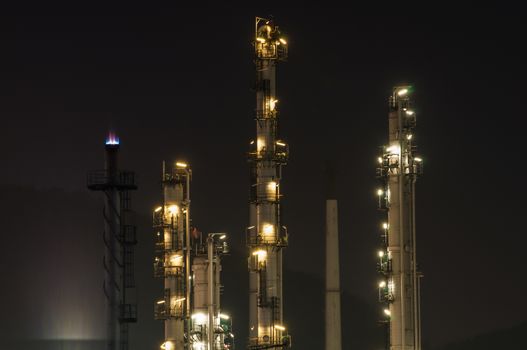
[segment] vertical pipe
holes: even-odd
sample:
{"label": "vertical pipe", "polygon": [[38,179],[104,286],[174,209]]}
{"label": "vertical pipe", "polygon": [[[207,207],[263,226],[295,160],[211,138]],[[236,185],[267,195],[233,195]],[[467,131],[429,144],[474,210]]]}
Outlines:
{"label": "vertical pipe", "polygon": [[339,252],[338,233],[338,208],[336,199],[328,199],[326,202],[326,286],[325,327],[325,350],[341,350],[341,325],[340,302]]}
{"label": "vertical pipe", "polygon": [[402,115],[400,107],[398,102],[398,107],[397,111],[398,115],[398,135],[399,155],[398,180],[398,185],[399,191],[398,195],[399,207],[399,239],[400,271],[401,285],[400,290],[401,300],[400,298],[401,306],[401,333],[402,338],[401,345],[403,350],[406,350],[406,314],[405,309],[406,305],[406,285],[405,280],[406,280],[405,247],[404,214],[404,182],[403,151],[402,128]]}
{"label": "vertical pipe", "polygon": [[191,253],[190,232],[190,171],[187,167],[185,170],[186,176],[185,201],[186,199],[185,226],[185,239],[186,243],[185,266],[185,275],[186,297],[186,316],[187,330],[190,329],[191,297],[191,264],[190,257]]}
{"label": "vertical pipe", "polygon": [[207,332],[208,338],[208,350],[214,350],[214,293],[214,257],[213,253],[214,247],[214,234],[209,234],[207,242],[208,244],[208,328]]}

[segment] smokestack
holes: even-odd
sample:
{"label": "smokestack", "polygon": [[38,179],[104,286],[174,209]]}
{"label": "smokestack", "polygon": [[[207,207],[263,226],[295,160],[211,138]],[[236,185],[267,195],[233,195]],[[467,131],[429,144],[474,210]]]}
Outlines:
{"label": "smokestack", "polygon": [[327,187],[326,214],[326,265],[325,316],[325,350],[341,350],[341,326],[340,303],[340,287],[339,264],[338,222],[338,210],[335,187],[335,176],[332,168],[328,165],[327,170]]}

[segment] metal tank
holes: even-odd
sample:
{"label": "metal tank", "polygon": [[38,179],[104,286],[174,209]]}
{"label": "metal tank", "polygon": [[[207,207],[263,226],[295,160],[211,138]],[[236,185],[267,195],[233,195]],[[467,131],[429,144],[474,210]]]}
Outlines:
{"label": "metal tank", "polygon": [[288,157],[288,145],[278,137],[278,101],[276,87],[276,71],[278,63],[287,59],[288,43],[280,32],[273,20],[257,17],[255,21],[255,36],[254,40],[256,75],[256,108],[255,112],[256,128],[256,139],[252,140],[249,155],[251,166],[250,215],[246,234],[248,247],[249,283],[249,349],[268,349],[290,347],[291,339],[286,330],[283,319],[282,260],[282,250],[288,243],[287,231],[281,220],[281,189],[280,185],[282,166],[286,164]]}
{"label": "metal tank", "polygon": [[422,172],[422,159],[415,154],[416,150],[414,132],[416,117],[411,98],[412,86],[395,87],[389,101],[389,133],[388,144],[382,148],[382,153],[378,160],[379,164],[377,174],[382,186],[376,191],[379,198],[379,209],[386,212],[386,221],[381,224],[382,234],[382,247],[378,253],[378,269],[382,277],[379,283],[379,301],[384,304],[383,315],[387,328],[387,347],[391,350],[421,350],[419,283],[420,274],[418,270],[416,252],[415,207],[415,181]]}

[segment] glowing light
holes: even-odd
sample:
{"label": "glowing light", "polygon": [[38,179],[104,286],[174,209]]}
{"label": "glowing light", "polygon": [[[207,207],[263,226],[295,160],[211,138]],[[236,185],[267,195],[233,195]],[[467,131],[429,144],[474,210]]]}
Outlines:
{"label": "glowing light", "polygon": [[284,147],[285,145],[286,147],[286,144],[280,141],[276,141],[276,145]]}
{"label": "glowing light", "polygon": [[160,300],[156,302],[158,303],[156,304],[160,305],[165,303],[165,300]]}
{"label": "glowing light", "polygon": [[387,152],[391,154],[394,154],[399,155],[400,153],[400,146],[398,145],[392,145],[386,149]]}
{"label": "glowing light", "polygon": [[176,255],[178,254],[170,256],[170,259],[169,259],[172,266],[182,265],[182,255]]}
{"label": "glowing light", "polygon": [[176,162],[176,167],[181,168],[187,168],[188,164],[187,164],[183,162]]}
{"label": "glowing light", "polygon": [[380,196],[382,196],[384,192],[382,189],[378,189],[377,191],[377,195]]}
{"label": "glowing light", "polygon": [[380,258],[384,257],[385,254],[384,251],[380,251],[379,250],[378,255]]}
{"label": "glowing light", "polygon": [[168,207],[168,211],[172,216],[177,215],[179,211],[179,207],[176,205],[171,205]]}
{"label": "glowing light", "polygon": [[408,89],[404,88],[397,91],[397,93],[398,96],[403,96],[407,94],[408,93]]}
{"label": "glowing light", "polygon": [[379,284],[379,288],[385,288],[386,286],[386,282],[385,281],[381,281]]}
{"label": "glowing light", "polygon": [[192,315],[192,319],[197,323],[195,324],[205,324],[207,321],[207,315],[203,313],[197,313]]}
{"label": "glowing light", "polygon": [[284,326],[278,325],[276,325],[273,327],[281,331],[285,331],[286,328]]}
{"label": "glowing light", "polygon": [[389,309],[384,309],[383,311],[386,316],[391,316],[391,313]]}
{"label": "glowing light", "polygon": [[265,39],[261,37],[258,37],[255,39],[261,43],[265,43],[267,41]]}
{"label": "glowing light", "polygon": [[418,157],[416,157],[413,159],[417,162],[422,162],[422,158]]}
{"label": "glowing light", "polygon": [[230,316],[225,314],[220,313],[219,316],[221,319],[228,319],[226,320],[230,319]]}
{"label": "glowing light", "polygon": [[254,140],[251,140],[250,143],[250,145],[253,145],[254,144]]}
{"label": "glowing light", "polygon": [[160,347],[161,349],[166,350],[174,350],[175,348],[175,346],[173,342],[171,341],[167,341],[163,343]]}
{"label": "glowing light", "polygon": [[270,109],[272,111],[274,111],[276,107],[276,105],[278,102],[278,100],[271,99],[269,103]]}
{"label": "glowing light", "polygon": [[382,228],[386,230],[387,228],[388,230],[388,223],[383,223]]}
{"label": "glowing light", "polygon": [[162,209],[161,205],[160,207],[158,207],[153,211],[158,212],[162,210]]}
{"label": "glowing light", "polygon": [[177,299],[173,302],[178,303],[179,303],[187,299],[184,297],[182,298]]}
{"label": "glowing light", "polygon": [[282,44],[287,45],[287,41],[283,38],[280,38],[279,40]]}
{"label": "glowing light", "polygon": [[267,256],[267,252],[264,250],[257,250],[252,253],[252,255],[257,256],[258,256],[259,261],[260,260],[264,260]]}
{"label": "glowing light", "polygon": [[379,164],[382,164],[383,162],[383,161],[382,157],[378,157],[378,159],[377,159]]}
{"label": "glowing light", "polygon": [[410,116],[414,114],[414,111],[408,110],[406,110],[406,114]]}
{"label": "glowing light", "polygon": [[106,140],[106,145],[119,145],[120,142],[118,137],[113,133],[110,132]]}
{"label": "glowing light", "polygon": [[407,136],[407,140],[411,140],[413,136],[412,134],[408,134]]}
{"label": "glowing light", "polygon": [[277,183],[273,181],[272,181],[268,183],[266,187],[267,187],[267,195],[270,197],[274,197],[276,196],[277,188]]}
{"label": "glowing light", "polygon": [[264,235],[272,235],[276,232],[275,231],[274,225],[270,224],[264,224],[262,230]]}
{"label": "glowing light", "polygon": [[223,240],[227,237],[226,234],[222,234],[219,238],[221,240]]}
{"label": "glowing light", "polygon": [[258,138],[257,141],[257,152],[260,152],[266,148],[266,143],[264,138]]}

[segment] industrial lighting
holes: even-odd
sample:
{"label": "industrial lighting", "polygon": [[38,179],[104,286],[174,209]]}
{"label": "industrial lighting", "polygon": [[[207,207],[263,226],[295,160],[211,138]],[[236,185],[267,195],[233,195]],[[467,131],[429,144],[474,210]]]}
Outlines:
{"label": "industrial lighting", "polygon": [[268,253],[264,250],[257,250],[252,253],[253,256],[258,256],[258,258],[262,260],[266,258],[267,254]]}
{"label": "industrial lighting", "polygon": [[162,207],[160,206],[158,207],[153,211],[158,212],[162,210]]}
{"label": "industrial lighting", "polygon": [[176,162],[176,166],[180,168],[187,168],[188,164],[187,164],[183,162]]}
{"label": "industrial lighting", "polygon": [[262,43],[264,43],[267,41],[265,39],[261,37],[257,37],[256,40]]}
{"label": "industrial lighting", "polygon": [[422,158],[418,157],[416,157],[413,159],[417,162],[422,162]]}
{"label": "industrial lighting", "polygon": [[275,231],[274,225],[270,224],[264,224],[262,230],[264,235],[273,235]]}
{"label": "industrial lighting", "polygon": [[387,316],[391,316],[391,313],[389,309],[385,309],[383,310],[385,315]]}
{"label": "industrial lighting", "polygon": [[279,40],[282,44],[287,45],[287,41],[285,39],[281,38]]}
{"label": "industrial lighting", "polygon": [[286,328],[282,326],[278,325],[275,325],[274,327],[279,330],[281,331],[285,331]]}
{"label": "industrial lighting", "polygon": [[382,227],[384,228],[382,229],[386,229],[384,230],[388,229],[388,224],[387,223],[383,223]]}
{"label": "industrial lighting", "polygon": [[385,254],[384,251],[380,251],[379,250],[378,255],[380,258],[384,257]]}
{"label": "industrial lighting", "polygon": [[406,110],[406,114],[411,116],[412,115],[414,114],[414,111],[408,110]]}
{"label": "industrial lighting", "polygon": [[397,93],[398,96],[403,96],[407,94],[408,93],[408,89],[404,88],[397,91]]}
{"label": "industrial lighting", "polygon": [[385,288],[386,286],[386,282],[385,281],[381,281],[379,284],[379,288]]}
{"label": "industrial lighting", "polygon": [[179,211],[179,209],[177,205],[172,205],[168,207],[168,212],[172,215],[176,215]]}
{"label": "industrial lighting", "polygon": [[179,303],[187,299],[184,297],[182,298],[177,299],[176,298],[175,303]]}
{"label": "industrial lighting", "polygon": [[251,140],[250,143],[250,145],[253,145],[254,144],[254,140]]}
{"label": "industrial lighting", "polygon": [[400,153],[400,146],[398,145],[391,145],[385,150],[389,153],[399,155]]}
{"label": "industrial lighting", "polygon": [[382,189],[378,189],[377,191],[377,195],[380,196],[382,196],[384,192],[383,191]]}
{"label": "industrial lighting", "polygon": [[284,147],[282,146],[286,146],[286,144],[280,141],[276,141],[276,145]]}
{"label": "industrial lighting", "polygon": [[171,341],[167,341],[163,343],[160,347],[161,349],[166,350],[173,350],[175,347],[174,343]]}
{"label": "industrial lighting", "polygon": [[165,300],[161,300],[156,302],[158,303],[156,304],[160,305],[165,303]]}
{"label": "industrial lighting", "polygon": [[377,159],[379,164],[382,164],[383,162],[383,161],[382,157],[378,157],[378,159]]}
{"label": "industrial lighting", "polygon": [[221,240],[225,239],[227,237],[226,234],[222,234],[219,238]]}
{"label": "industrial lighting", "polygon": [[219,316],[221,319],[228,319],[226,320],[230,319],[230,316],[225,314],[220,313]]}
{"label": "industrial lighting", "polygon": [[413,136],[412,134],[408,134],[407,136],[407,140],[411,140]]}
{"label": "industrial lighting", "polygon": [[193,314],[191,318],[198,324],[204,324],[207,322],[208,316],[203,313],[195,313],[197,314]]}
{"label": "industrial lighting", "polygon": [[179,265],[177,264],[182,262],[181,258],[182,259],[183,258],[182,255],[179,255],[175,254],[170,257],[170,261],[171,265]]}
{"label": "industrial lighting", "polygon": [[269,104],[271,112],[272,111],[274,111],[276,107],[276,102],[277,104],[278,100],[275,100],[271,99]]}
{"label": "industrial lighting", "polygon": [[113,133],[109,133],[108,138],[106,140],[105,144],[108,145],[119,145],[120,142],[118,137]]}

